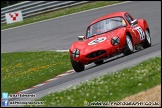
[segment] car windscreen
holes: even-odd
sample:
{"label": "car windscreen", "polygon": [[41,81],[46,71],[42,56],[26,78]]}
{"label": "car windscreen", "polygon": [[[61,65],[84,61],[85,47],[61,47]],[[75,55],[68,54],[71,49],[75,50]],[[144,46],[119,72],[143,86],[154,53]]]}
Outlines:
{"label": "car windscreen", "polygon": [[93,24],[89,27],[88,28],[86,37],[89,38],[95,35],[98,35],[112,30],[120,27],[126,26],[126,23],[122,17],[112,17],[114,18],[110,18],[103,20],[102,20],[98,22]]}

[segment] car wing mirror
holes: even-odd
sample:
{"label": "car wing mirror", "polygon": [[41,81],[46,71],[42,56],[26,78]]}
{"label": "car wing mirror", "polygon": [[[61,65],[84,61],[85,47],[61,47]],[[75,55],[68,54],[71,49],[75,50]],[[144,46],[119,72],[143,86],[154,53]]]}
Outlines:
{"label": "car wing mirror", "polygon": [[85,36],[78,36],[78,40],[84,40]]}
{"label": "car wing mirror", "polygon": [[133,26],[136,25],[138,22],[138,20],[136,19],[130,22],[132,26],[133,24]]}

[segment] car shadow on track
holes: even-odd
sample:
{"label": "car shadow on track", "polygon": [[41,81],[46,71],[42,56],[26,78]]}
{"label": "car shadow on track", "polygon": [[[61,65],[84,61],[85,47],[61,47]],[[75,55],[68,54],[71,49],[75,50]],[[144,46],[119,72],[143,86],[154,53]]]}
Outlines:
{"label": "car shadow on track", "polygon": [[[126,56],[122,55],[120,56],[109,58],[105,60],[104,60],[103,64],[101,64],[101,65],[106,64],[106,63],[111,62],[115,60]],[[95,65],[97,64],[91,63],[93,65],[87,66],[85,70],[88,70],[95,67],[100,66],[100,65]]]}

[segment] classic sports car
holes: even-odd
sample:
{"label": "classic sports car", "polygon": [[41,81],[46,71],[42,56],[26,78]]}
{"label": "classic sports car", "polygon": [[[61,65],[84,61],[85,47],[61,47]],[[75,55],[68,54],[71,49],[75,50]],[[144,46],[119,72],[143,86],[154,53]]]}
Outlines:
{"label": "classic sports car", "polygon": [[150,31],[148,24],[145,19],[135,19],[127,12],[115,12],[110,14],[109,14],[96,19],[96,20],[92,21],[88,27],[87,28],[86,35],[84,36],[78,36],[78,41],[74,42],[70,47],[69,51],[70,55],[70,58],[72,66],[76,72],[79,72],[84,70],[86,65],[93,62],[97,65],[103,64],[103,60],[114,56],[123,53],[125,56],[130,54],[134,52],[134,50],[139,50],[138,47],[139,46],[146,48],[151,46],[151,42]]}

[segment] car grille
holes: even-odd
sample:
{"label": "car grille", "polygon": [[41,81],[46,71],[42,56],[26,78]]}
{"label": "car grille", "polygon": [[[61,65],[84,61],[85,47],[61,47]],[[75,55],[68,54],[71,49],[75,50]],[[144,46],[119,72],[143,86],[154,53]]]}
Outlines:
{"label": "car grille", "polygon": [[98,50],[100,51],[96,51],[91,53],[86,56],[88,58],[93,58],[101,55],[107,52],[104,50]]}

